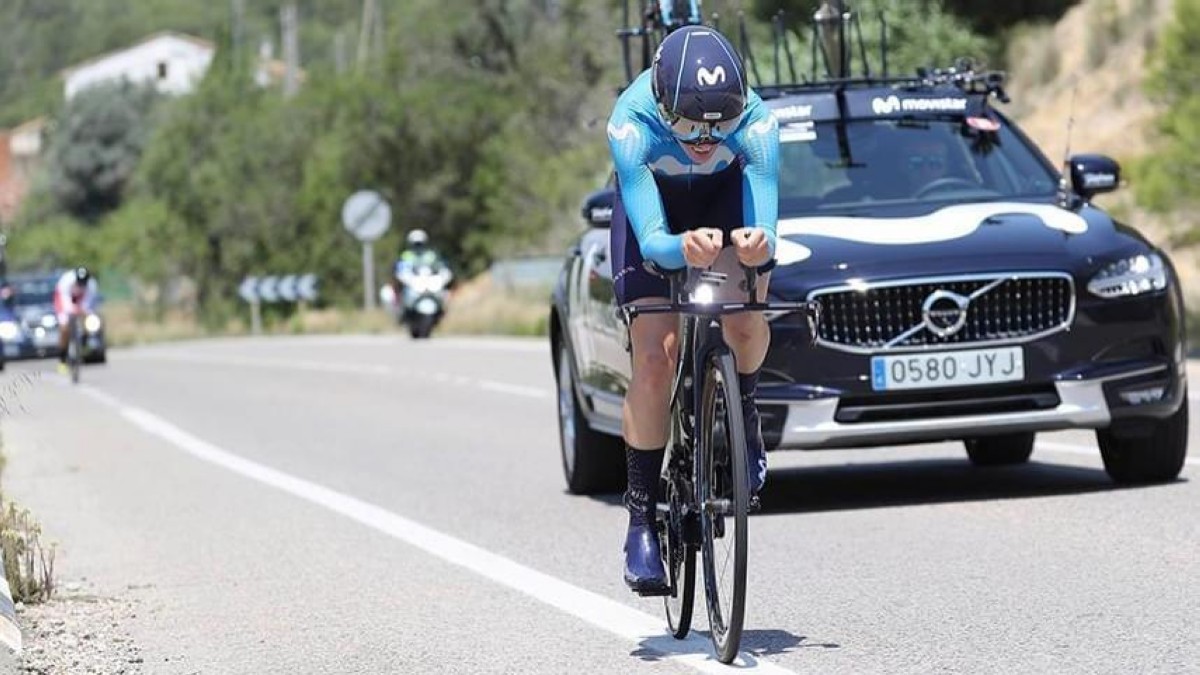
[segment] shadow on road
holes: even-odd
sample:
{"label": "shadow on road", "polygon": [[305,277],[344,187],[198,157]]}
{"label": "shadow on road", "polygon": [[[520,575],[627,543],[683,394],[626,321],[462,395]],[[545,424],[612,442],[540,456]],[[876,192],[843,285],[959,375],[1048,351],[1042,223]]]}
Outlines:
{"label": "shadow on road", "polygon": [[[834,649],[841,647],[835,643],[808,642],[806,637],[793,634],[787,631],[774,629],[754,630],[748,629],[743,632],[741,646],[742,659],[747,668],[755,665],[754,659],[776,656],[807,648]],[[714,660],[710,634],[706,631],[693,630],[686,640],[676,640],[668,635],[658,636],[644,639],[630,655],[645,661],[658,661],[669,656],[685,654],[707,654]]]}
{"label": "shadow on road", "polygon": [[[963,460],[947,459],[930,459],[883,463],[834,466],[782,468],[772,470],[761,497],[762,515],[856,509],[971,501],[1044,497],[1130,489],[1114,484],[1103,469],[1038,462],[1034,461],[1019,466],[979,468]],[[1182,478],[1173,484],[1187,482]]]}

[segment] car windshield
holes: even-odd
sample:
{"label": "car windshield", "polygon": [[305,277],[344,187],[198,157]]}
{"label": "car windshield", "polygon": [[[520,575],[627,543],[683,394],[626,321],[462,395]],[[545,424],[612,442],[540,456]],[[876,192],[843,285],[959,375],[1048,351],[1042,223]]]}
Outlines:
{"label": "car windshield", "polygon": [[780,168],[780,215],[786,217],[833,214],[871,215],[880,210],[898,208],[935,209],[950,202],[1046,198],[1056,194],[1057,178],[1041,158],[1003,123],[997,132],[981,132],[956,119],[830,121],[781,127]]}
{"label": "car windshield", "polygon": [[16,280],[12,284],[14,292],[14,306],[22,306],[41,305],[52,304],[55,285],[55,279]]}

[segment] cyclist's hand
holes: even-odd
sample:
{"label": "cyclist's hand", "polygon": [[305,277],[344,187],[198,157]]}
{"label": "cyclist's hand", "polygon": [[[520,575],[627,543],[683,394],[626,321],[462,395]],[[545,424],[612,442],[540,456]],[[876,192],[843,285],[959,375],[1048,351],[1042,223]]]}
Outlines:
{"label": "cyclist's hand", "polygon": [[722,230],[711,228],[700,228],[683,233],[683,255],[689,266],[697,268],[706,268],[711,266],[716,260],[721,250],[723,235]]}
{"label": "cyclist's hand", "polygon": [[767,242],[765,231],[757,227],[735,229],[730,235],[739,261],[742,265],[749,267],[758,267],[767,263],[770,258],[770,252]]}

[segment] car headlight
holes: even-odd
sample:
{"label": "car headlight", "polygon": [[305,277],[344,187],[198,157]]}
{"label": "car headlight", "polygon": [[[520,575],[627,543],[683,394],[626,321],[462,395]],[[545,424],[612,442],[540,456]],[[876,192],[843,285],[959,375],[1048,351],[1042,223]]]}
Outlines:
{"label": "car headlight", "polygon": [[0,340],[7,341],[15,340],[19,335],[19,329],[16,323],[11,321],[0,322]]}
{"label": "car headlight", "polygon": [[1102,298],[1129,297],[1166,288],[1168,278],[1167,269],[1161,257],[1153,253],[1147,253],[1126,258],[1109,264],[1092,277],[1087,286],[1090,292]]}
{"label": "car headlight", "polygon": [[102,325],[102,322],[99,316],[94,314],[89,314],[84,320],[84,327],[87,332],[91,333],[95,333],[99,331]]}

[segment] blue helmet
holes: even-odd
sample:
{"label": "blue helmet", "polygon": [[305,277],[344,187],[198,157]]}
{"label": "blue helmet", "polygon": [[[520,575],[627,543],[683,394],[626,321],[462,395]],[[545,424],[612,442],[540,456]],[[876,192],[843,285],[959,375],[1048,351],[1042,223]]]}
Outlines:
{"label": "blue helmet", "polygon": [[652,87],[659,111],[678,139],[684,142],[715,142],[723,139],[736,129],[746,105],[747,85],[742,60],[729,40],[714,29],[706,26],[686,26],[669,34],[658,48],[652,66]]}

